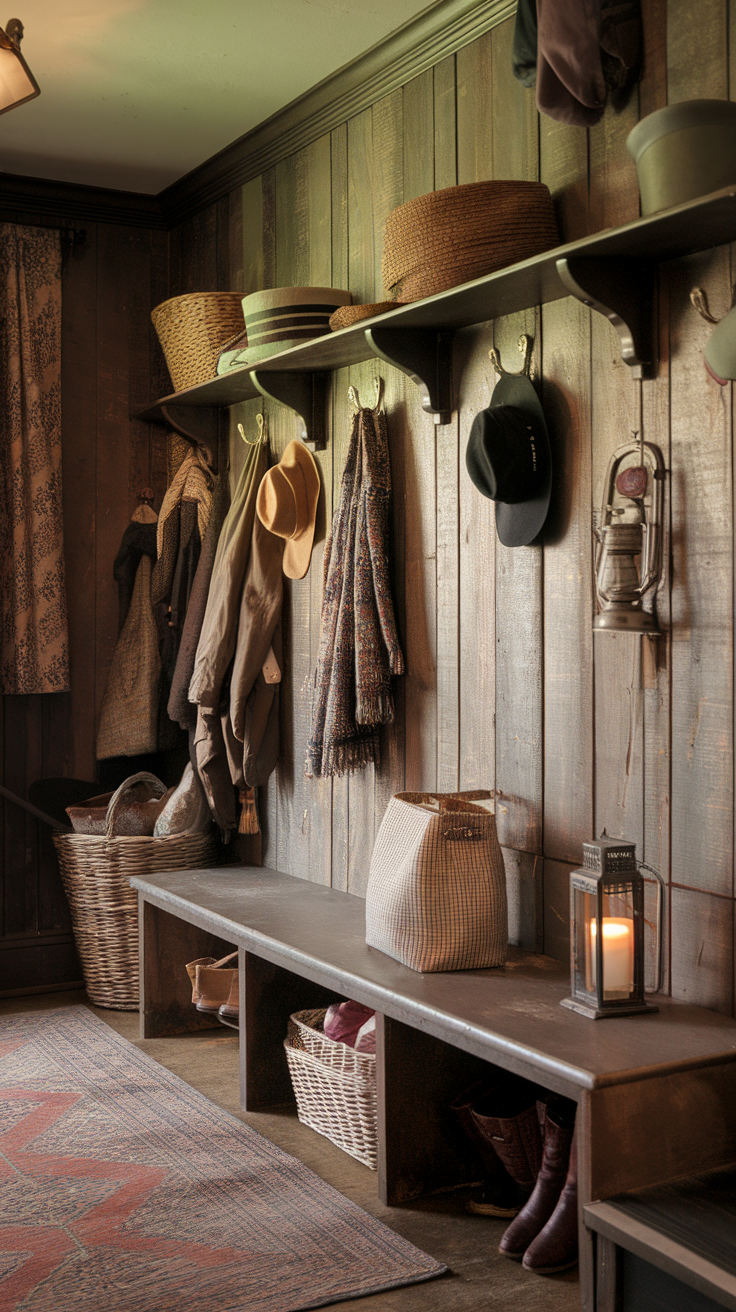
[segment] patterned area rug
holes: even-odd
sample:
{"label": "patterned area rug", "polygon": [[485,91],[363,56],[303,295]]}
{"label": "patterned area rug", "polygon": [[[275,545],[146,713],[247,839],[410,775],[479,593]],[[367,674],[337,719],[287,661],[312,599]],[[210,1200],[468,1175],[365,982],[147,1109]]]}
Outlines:
{"label": "patterned area rug", "polygon": [[0,1022],[0,1309],[28,1312],[187,1312],[248,1312],[293,1312],[433,1278],[447,1269],[360,1209],[289,1155],[216,1106],[122,1038],[83,1007],[8,1017]]}

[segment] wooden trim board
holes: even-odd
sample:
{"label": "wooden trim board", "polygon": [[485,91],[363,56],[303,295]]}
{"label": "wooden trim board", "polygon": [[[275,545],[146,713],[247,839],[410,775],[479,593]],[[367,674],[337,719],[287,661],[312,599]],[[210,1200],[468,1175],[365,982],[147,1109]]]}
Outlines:
{"label": "wooden trim board", "polygon": [[657,1229],[629,1216],[612,1202],[599,1202],[586,1205],[584,1209],[585,1224],[597,1233],[663,1271],[736,1312],[736,1278],[692,1250],[664,1235]]}
{"label": "wooden trim board", "polygon": [[98,222],[165,231],[167,225],[158,197],[142,193],[129,192],[11,174],[0,173],[0,219],[10,222],[39,222],[43,225],[73,222]]}

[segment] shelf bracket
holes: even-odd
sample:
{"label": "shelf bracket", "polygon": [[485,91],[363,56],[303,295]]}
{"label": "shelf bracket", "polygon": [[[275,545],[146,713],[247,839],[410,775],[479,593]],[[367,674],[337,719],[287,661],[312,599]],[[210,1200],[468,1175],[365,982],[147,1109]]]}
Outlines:
{"label": "shelf bracket", "polygon": [[297,433],[298,438],[313,451],[326,449],[326,422],[327,374],[320,372],[271,372],[253,369],[250,376],[258,391],[266,398],[294,412],[300,421]]}
{"label": "shelf bracket", "polygon": [[407,374],[419,388],[422,408],[433,415],[435,424],[441,425],[450,423],[452,407],[452,333],[435,329],[376,327],[365,329],[366,341],[376,356]]}
{"label": "shelf bracket", "polygon": [[179,405],[175,403],[159,404],[160,421],[186,440],[201,449],[212,468],[217,457],[220,426],[220,408],[215,406],[197,407]]}
{"label": "shelf bracket", "polygon": [[654,328],[655,285],[656,267],[652,262],[644,260],[579,257],[573,256],[556,260],[557,272],[567,292],[608,319],[620,335],[622,360],[632,368],[634,378],[648,378],[656,376],[656,336]]}

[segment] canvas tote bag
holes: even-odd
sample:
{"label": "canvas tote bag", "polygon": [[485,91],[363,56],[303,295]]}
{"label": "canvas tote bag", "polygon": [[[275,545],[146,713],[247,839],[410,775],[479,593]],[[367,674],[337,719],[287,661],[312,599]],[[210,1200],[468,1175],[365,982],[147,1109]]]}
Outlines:
{"label": "canvas tote bag", "polygon": [[495,816],[477,802],[492,795],[486,791],[448,794],[402,793],[391,798],[375,842],[366,897],[366,942],[415,970],[425,972],[489,968],[505,964],[508,938],[505,870],[496,832]]}

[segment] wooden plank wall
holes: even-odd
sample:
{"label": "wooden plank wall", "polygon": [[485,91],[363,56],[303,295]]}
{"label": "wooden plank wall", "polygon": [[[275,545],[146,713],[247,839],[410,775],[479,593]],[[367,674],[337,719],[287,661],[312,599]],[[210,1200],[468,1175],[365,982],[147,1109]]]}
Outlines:
{"label": "wooden plank wall", "polygon": [[[688,304],[690,287],[704,285],[718,314],[728,306],[732,276],[729,248],[663,266],[659,286],[661,363],[657,378],[639,388],[621,362],[609,323],[570,299],[458,334],[455,343],[456,410],[450,424],[437,430],[419,408],[414,387],[389,367],[371,363],[334,375],[330,441],[319,458],[325,490],[321,537],[338,493],[349,431],[348,384],[368,398],[377,373],[385,379],[394,487],[392,554],[394,592],[408,669],[397,689],[396,722],[385,734],[383,767],[332,781],[306,781],[302,767],[310,725],[308,687],[318,645],[322,542],[307,578],[289,588],[281,763],[262,801],[265,860],[293,874],[364,894],[372,842],[389,794],[400,789],[496,787],[498,825],[507,866],[514,938],[564,959],[568,949],[568,874],[581,858],[581,843],[603,830],[630,838],[666,878],[667,978],[674,994],[725,1012],[733,1011],[733,552],[731,395],[706,376],[700,355],[709,330]],[[729,0],[643,0],[646,55],[643,77],[629,105],[587,132],[538,117],[532,98],[511,76],[512,23],[507,21],[230,196],[229,286],[247,291],[270,285],[322,283],[348,287],[361,302],[382,298],[380,264],[385,216],[395,205],[434,188],[495,177],[541,179],[553,192],[563,240],[627,221],[639,213],[636,175],[624,139],[638,118],[670,102],[699,97],[727,97],[735,86]],[[668,467],[666,573],[657,604],[667,634],[656,643],[592,632],[592,518],[610,451],[643,425],[646,438],[661,445]],[[494,343],[513,369],[519,332],[535,335],[534,365],[552,432],[558,475],[544,546],[508,551],[496,541],[491,504],[477,495],[465,472],[464,451],[473,415],[487,403],[495,379],[487,351]],[[289,420],[268,409],[274,460],[293,434]],[[252,427],[259,405],[253,401],[233,415]],[[198,221],[222,231],[223,205]],[[233,475],[240,467],[240,438],[232,438]]]}
{"label": "wooden plank wall", "polygon": [[[163,387],[158,357],[154,357],[150,307],[165,298],[168,275],[168,234],[89,221],[83,226],[87,237],[64,263],[62,294],[62,422],[65,553],[70,636],[71,690],[68,694],[2,697],[2,781],[23,798],[34,780],[56,776],[95,780],[94,734],[117,632],[118,601],[111,567],[141,487],[153,486],[159,504],[166,485],[165,452],[159,429],[130,419]],[[0,992],[41,989],[81,978],[49,830],[9,802],[0,803]]]}
{"label": "wooden plank wall", "polygon": [[[450,424],[438,430],[419,408],[415,388],[395,371],[373,362],[336,374],[332,381],[331,438],[319,461],[325,485],[320,537],[336,503],[349,432],[348,383],[368,399],[376,376],[384,377],[394,480],[392,547],[395,598],[408,669],[396,692],[396,721],[384,734],[382,767],[330,781],[308,781],[302,773],[310,723],[308,688],[319,637],[322,541],[307,579],[291,586],[286,622],[287,681],[283,691],[282,761],[261,802],[265,860],[293,874],[363,894],[372,843],[388,797],[397,790],[494,786],[516,940],[564,959],[568,949],[568,873],[580,860],[583,841],[604,829],[629,838],[666,879],[666,973],[674,994],[726,1012],[733,1010],[732,489],[731,396],[707,377],[700,357],[709,330],[688,304],[690,286],[705,286],[718,313],[727,310],[732,254],[727,248],[664,266],[659,282],[661,370],[639,390],[621,361],[611,325],[570,299],[458,334],[455,346],[457,409]],[[189,222],[191,256],[200,262],[204,232],[230,233],[232,249],[224,261],[221,235],[207,257],[220,285],[249,291],[290,282],[347,286],[358,300],[379,300],[383,228],[391,207],[434,188],[495,177],[538,178],[551,186],[563,240],[631,220],[640,212],[635,169],[623,145],[638,118],[670,102],[705,96],[727,97],[733,83],[728,0],[708,0],[696,10],[685,0],[643,0],[646,66],[638,89],[621,113],[611,109],[589,133],[542,118],[510,69],[513,22],[504,23],[234,193],[229,204]],[[641,425],[672,469],[666,508],[666,571],[658,606],[667,634],[656,643],[593,632],[592,519],[610,452]],[[492,393],[491,344],[516,368],[516,341],[522,330],[535,336],[534,373],[540,379],[558,467],[554,506],[542,546],[510,550],[497,542],[491,508],[467,479],[463,456],[472,419]],[[266,408],[275,460],[294,434],[288,419]],[[252,426],[260,406],[253,400],[231,417]],[[232,476],[240,470],[240,439],[231,442]]]}
{"label": "wooden plank wall", "polygon": [[[288,590],[281,763],[261,801],[265,861],[304,878],[364,894],[373,837],[390,793],[405,788],[495,787],[515,940],[563,958],[567,955],[569,870],[581,859],[581,843],[603,829],[630,838],[666,878],[667,982],[675,995],[730,1013],[734,1003],[733,770],[733,479],[731,394],[708,379],[700,357],[709,329],[689,306],[689,289],[702,284],[716,313],[726,311],[734,274],[732,252],[727,248],[662,267],[659,283],[660,369],[639,391],[619,358],[612,328],[571,299],[458,334],[455,341],[456,410],[449,425],[435,429],[405,377],[376,362],[338,372],[331,381],[329,445],[318,457],[324,486],[312,571]],[[643,0],[646,53],[643,77],[631,102],[588,132],[536,116],[533,99],[510,74],[512,23],[506,22],[181,225],[166,236],[88,224],[88,245],[68,267],[65,283],[65,487],[75,686],[69,699],[5,699],[4,778],[18,790],[43,773],[87,774],[92,768],[92,707],[98,707],[115,636],[111,561],[143,474],[162,487],[162,444],[127,418],[131,408],[166,389],[161,356],[149,352],[148,308],[168,294],[215,287],[246,291],[292,283],[349,287],[358,301],[382,299],[381,256],[385,216],[401,202],[435,188],[494,177],[541,178],[554,195],[563,240],[634,218],[638,212],[637,176],[623,144],[636,119],[669,102],[736,93],[736,4],[728,0]],[[309,682],[317,654],[324,536],[339,489],[349,434],[348,385],[368,400],[377,374],[385,379],[394,487],[392,554],[394,592],[408,671],[397,687],[395,723],[384,734],[382,767],[331,781],[306,781],[302,768],[309,731]],[[668,467],[666,574],[657,603],[667,635],[654,644],[592,632],[592,516],[609,452],[639,426],[663,450]],[[495,539],[492,510],[467,480],[463,453],[474,414],[487,403],[495,379],[487,351],[494,343],[513,368],[520,331],[535,335],[534,372],[541,385],[559,472],[543,546],[507,551]],[[5,938],[66,929],[62,905],[36,849],[39,835],[5,807],[2,817],[6,868],[27,873],[5,885]],[[285,413],[253,401],[231,412],[230,476],[237,479],[244,455],[236,421],[251,429],[264,407],[276,460],[294,433]]]}

